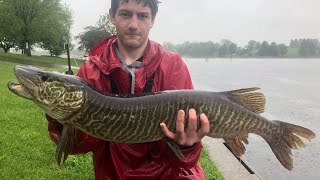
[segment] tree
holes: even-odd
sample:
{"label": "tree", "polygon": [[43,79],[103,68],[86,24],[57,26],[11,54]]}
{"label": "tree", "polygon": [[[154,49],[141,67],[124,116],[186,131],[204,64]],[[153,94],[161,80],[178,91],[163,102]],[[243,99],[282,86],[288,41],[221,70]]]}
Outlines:
{"label": "tree", "polygon": [[253,51],[254,50],[256,45],[256,41],[252,40],[250,40],[247,45],[246,47],[249,52]]}
{"label": "tree", "polygon": [[113,25],[110,17],[108,13],[105,14],[100,16],[98,21],[97,23],[97,27],[100,28],[104,28],[106,32],[110,33],[112,35],[116,34],[116,29],[114,25]]}
{"label": "tree", "polygon": [[237,44],[233,43],[231,43],[229,47],[229,51],[230,55],[232,55],[236,53],[237,49]]}
{"label": "tree", "polygon": [[258,55],[263,56],[268,56],[269,54],[269,47],[270,47],[267,41],[263,41],[258,52]]}
{"label": "tree", "polygon": [[78,43],[81,45],[77,49],[89,51],[91,48],[93,46],[100,41],[112,35],[108,32],[106,32],[104,28],[100,28],[93,26],[88,26],[84,28],[84,32],[80,33],[77,37],[76,35],[76,39],[78,39]]}
{"label": "tree", "polygon": [[288,52],[288,47],[284,44],[282,43],[278,45],[280,55],[283,56],[287,54]]}
{"label": "tree", "polygon": [[43,31],[42,32],[39,36],[40,38],[40,47],[44,49],[48,50],[51,56],[58,56],[65,52],[64,43],[68,43],[70,47],[71,39],[71,34],[70,30],[73,22],[72,19],[72,12],[67,5],[62,5],[61,8],[62,10],[56,13],[54,17],[49,17],[47,21],[51,22],[41,25],[39,25]]}
{"label": "tree", "polygon": [[313,56],[316,55],[318,40],[308,39],[302,39],[299,50],[299,54],[305,57],[309,56]]}
{"label": "tree", "polygon": [[10,6],[9,1],[4,1],[0,2],[0,28],[0,46],[4,51],[6,54],[11,48],[15,47],[15,46],[17,42],[16,40],[17,32],[20,28],[20,25],[18,19],[11,13],[13,10],[14,9]]}
{"label": "tree", "polygon": [[273,42],[272,42],[269,47],[269,51],[268,56],[276,57],[279,56],[280,53],[278,47],[277,43]]}
{"label": "tree", "polygon": [[96,25],[97,26],[88,26],[84,28],[84,32],[82,32],[77,36],[75,37],[80,45],[77,49],[89,51],[93,45],[94,45],[100,41],[116,33],[115,28],[111,21],[110,17],[106,14],[101,16],[100,17]]}
{"label": "tree", "polygon": [[177,52],[176,46],[173,44],[169,42],[164,42],[163,45],[164,48],[169,51],[173,52]]}
{"label": "tree", "polygon": [[[4,0],[1,2],[5,4],[4,8],[5,8],[7,13],[6,16],[12,18],[18,22],[17,24],[14,24],[14,31],[15,38],[9,40],[15,42],[18,47],[23,50],[23,52],[29,56],[31,56],[31,52],[30,50],[35,43],[41,43],[41,40],[51,37],[48,36],[54,36],[53,32],[54,33],[58,33],[54,30],[58,29],[62,29],[65,24],[57,22],[61,20],[56,16],[60,17],[61,14],[65,13],[64,10],[65,10],[61,4],[61,0],[23,0],[25,1],[18,0]],[[60,34],[58,38],[62,38],[65,36]],[[2,24],[6,26],[7,22],[4,22]],[[47,38],[43,38],[44,34],[46,34]],[[5,31],[8,32],[7,28]],[[8,40],[8,38],[5,39]]]}
{"label": "tree", "polygon": [[223,44],[223,45],[219,47],[219,52],[218,50],[219,57],[223,57],[227,55],[228,53],[228,48],[226,44]]}

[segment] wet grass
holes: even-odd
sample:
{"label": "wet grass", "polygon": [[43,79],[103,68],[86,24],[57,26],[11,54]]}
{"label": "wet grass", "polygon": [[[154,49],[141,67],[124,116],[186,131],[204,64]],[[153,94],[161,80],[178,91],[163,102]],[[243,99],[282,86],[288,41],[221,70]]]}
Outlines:
{"label": "wet grass", "polygon": [[[50,180],[66,179],[70,180],[83,179],[87,180],[94,179],[92,158],[90,153],[85,155],[69,156],[65,164],[60,167],[57,166],[54,159],[55,145],[49,138],[47,130],[47,123],[43,111],[32,102],[19,97],[10,92],[7,88],[7,81],[17,81],[13,73],[14,63],[4,62],[0,62],[0,179],[6,180],[35,179],[39,180],[43,179]],[[206,179],[223,179],[214,164],[210,159],[205,151],[202,151],[200,162],[205,172]],[[63,72],[66,69],[48,69]]]}
{"label": "wet grass", "polygon": [[[55,64],[64,65],[68,65],[67,59],[58,57],[42,56],[33,56],[29,57],[25,55],[20,54],[16,54],[6,53],[0,52],[0,60],[2,59],[6,59],[7,61],[11,59],[14,63],[14,60],[26,60],[38,62],[45,63]],[[71,65],[76,67],[81,65],[83,62],[83,60],[77,60],[71,59]]]}

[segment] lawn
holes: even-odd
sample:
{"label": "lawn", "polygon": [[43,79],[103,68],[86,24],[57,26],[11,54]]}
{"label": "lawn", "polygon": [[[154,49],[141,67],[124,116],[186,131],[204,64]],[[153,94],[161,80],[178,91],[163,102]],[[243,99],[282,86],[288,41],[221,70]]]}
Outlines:
{"label": "lawn", "polygon": [[[0,62],[0,136],[0,179],[20,180],[21,179],[44,179],[49,180],[66,179],[70,180],[77,179],[94,179],[93,168],[91,154],[73,156],[69,156],[65,164],[60,167],[57,166],[54,159],[55,145],[48,136],[47,129],[47,123],[43,111],[30,101],[26,100],[15,95],[8,90],[6,85],[8,81],[16,81],[13,73],[14,63],[4,62]],[[202,152],[200,162],[206,174],[206,179],[223,179],[211,160],[209,158],[205,151]],[[48,69],[52,70],[64,72],[66,69]]]}
{"label": "lawn", "polygon": [[[29,57],[25,55],[20,54],[16,54],[6,53],[0,52],[0,60],[3,59],[12,59],[27,60],[39,62],[46,63],[58,64],[63,65],[68,65],[67,59],[58,57],[42,56],[33,56]],[[81,65],[83,61],[84,60],[79,60],[77,59],[75,63],[75,61],[72,57],[71,60],[71,65],[76,67]]]}

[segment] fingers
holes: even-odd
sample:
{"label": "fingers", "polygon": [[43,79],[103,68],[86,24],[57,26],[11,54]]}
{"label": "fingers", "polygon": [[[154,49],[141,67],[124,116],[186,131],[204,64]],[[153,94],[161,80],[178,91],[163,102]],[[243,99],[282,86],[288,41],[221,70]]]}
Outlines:
{"label": "fingers", "polygon": [[197,118],[196,111],[194,109],[190,109],[189,111],[189,115],[188,124],[187,131],[195,132],[197,129]]}
{"label": "fingers", "polygon": [[165,123],[160,123],[160,127],[165,135],[166,136],[171,139],[174,139],[175,138],[175,134],[168,129]]}
{"label": "fingers", "polygon": [[183,110],[179,110],[178,113],[176,121],[176,132],[175,137],[176,135],[175,139],[178,144],[183,145],[185,142],[185,130],[184,126],[185,112]]}
{"label": "fingers", "polygon": [[199,138],[201,139],[209,133],[210,129],[210,124],[208,119],[206,115],[202,113],[200,116],[201,127],[198,131]]}
{"label": "fingers", "polygon": [[198,121],[196,112],[194,109],[190,109],[189,111],[188,126],[185,130],[185,113],[183,110],[179,110],[177,115],[176,124],[176,129],[175,133],[171,132],[168,128],[165,123],[161,123],[160,126],[164,134],[169,138],[174,140],[177,144],[190,146],[194,144],[195,143],[200,142],[202,138],[208,134],[210,130],[210,124],[208,119],[206,115],[202,113],[200,117],[201,128],[199,130],[197,129],[198,125]]}

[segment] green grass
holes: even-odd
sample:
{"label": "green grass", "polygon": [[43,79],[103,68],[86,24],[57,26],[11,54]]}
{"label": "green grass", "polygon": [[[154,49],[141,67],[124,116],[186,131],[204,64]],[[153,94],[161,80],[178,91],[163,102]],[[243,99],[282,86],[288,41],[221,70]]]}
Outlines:
{"label": "green grass", "polygon": [[[0,52],[0,59],[3,58],[10,58],[22,60],[28,60],[40,62],[56,64],[66,65],[68,64],[67,59],[58,57],[42,56],[33,56],[29,57],[25,55],[20,54],[16,54],[6,53]],[[73,59],[71,59],[71,65],[74,66],[81,66],[81,65],[83,61],[81,60],[77,60],[77,65]]]}
{"label": "green grass", "polygon": [[[49,138],[47,130],[47,123],[43,111],[30,101],[26,100],[15,95],[8,90],[6,85],[8,81],[17,81],[13,73],[14,63],[4,62],[0,62],[0,147],[0,180],[18,180],[22,179],[31,180],[38,179],[55,180],[66,179],[70,180],[77,179],[85,180],[94,179],[93,165],[91,152],[85,155],[69,156],[65,164],[60,167],[57,166],[54,159],[55,145]],[[200,162],[205,172],[206,179],[223,179],[214,164],[209,158],[205,151],[202,151]],[[63,69],[48,69],[51,70],[66,71]]]}

